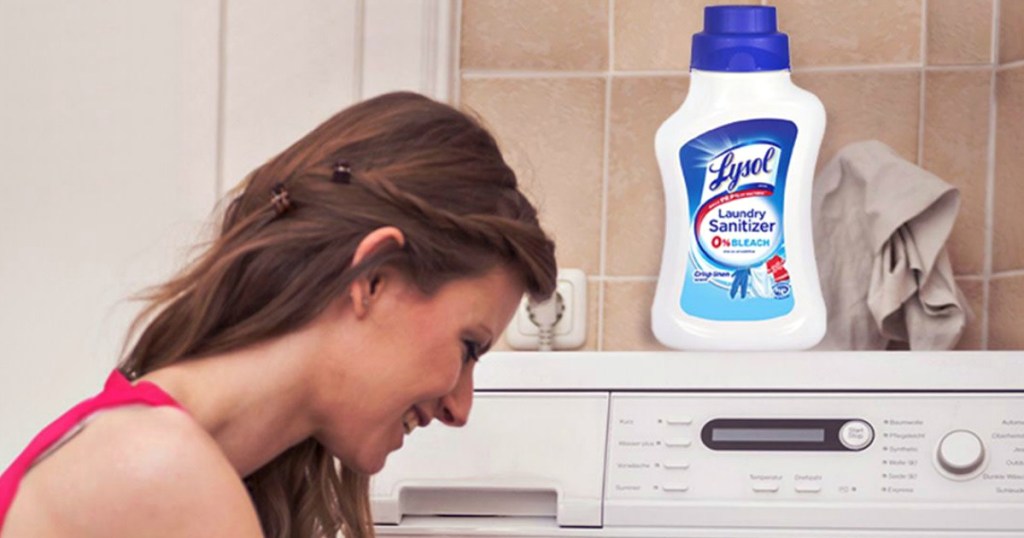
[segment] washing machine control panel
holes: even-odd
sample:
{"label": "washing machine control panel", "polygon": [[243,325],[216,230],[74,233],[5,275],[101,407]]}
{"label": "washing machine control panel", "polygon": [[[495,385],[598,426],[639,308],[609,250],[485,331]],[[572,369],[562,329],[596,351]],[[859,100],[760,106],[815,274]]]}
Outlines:
{"label": "washing machine control panel", "polygon": [[1024,503],[1024,396],[1017,394],[965,393],[958,394],[898,393],[815,394],[769,393],[676,394],[650,393],[613,393],[610,404],[605,501],[645,501],[657,503],[717,502],[906,503],[925,502]]}

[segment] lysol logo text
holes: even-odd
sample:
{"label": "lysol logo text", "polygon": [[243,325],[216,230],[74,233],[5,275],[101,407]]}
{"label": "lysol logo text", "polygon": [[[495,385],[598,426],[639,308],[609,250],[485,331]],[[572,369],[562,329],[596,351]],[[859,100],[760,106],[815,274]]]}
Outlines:
{"label": "lysol logo text", "polygon": [[[764,175],[769,177],[772,173],[779,153],[776,146],[765,144],[756,144],[730,150],[714,158],[708,165],[706,183],[710,191],[716,191],[727,181],[727,192],[733,192],[744,178]],[[749,180],[742,183],[750,183]]]}

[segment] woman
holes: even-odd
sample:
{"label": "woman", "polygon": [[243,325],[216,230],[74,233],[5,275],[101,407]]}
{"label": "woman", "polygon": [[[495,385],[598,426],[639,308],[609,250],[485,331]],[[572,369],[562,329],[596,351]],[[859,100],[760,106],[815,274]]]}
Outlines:
{"label": "woman", "polygon": [[47,536],[333,536],[340,529],[349,537],[373,536],[368,499],[368,479],[413,430],[437,419],[451,426],[465,425],[471,405],[473,367],[509,322],[524,291],[540,299],[552,294],[557,276],[553,244],[537,224],[536,211],[517,188],[516,176],[504,161],[492,136],[472,119],[450,107],[407,92],[375,98],[342,111],[247,177],[227,208],[219,236],[188,269],[147,296],[152,301],[132,328],[139,336],[99,396],[78,406],[41,434],[0,480],[0,537]]}

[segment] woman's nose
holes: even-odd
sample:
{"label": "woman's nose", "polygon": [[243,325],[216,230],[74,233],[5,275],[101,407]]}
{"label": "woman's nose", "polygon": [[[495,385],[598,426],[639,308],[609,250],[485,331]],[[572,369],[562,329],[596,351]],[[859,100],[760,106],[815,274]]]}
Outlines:
{"label": "woman's nose", "polygon": [[473,400],[473,387],[472,366],[464,368],[460,374],[460,378],[453,390],[442,398],[440,402],[441,408],[438,417],[442,422],[449,426],[462,427],[467,423]]}

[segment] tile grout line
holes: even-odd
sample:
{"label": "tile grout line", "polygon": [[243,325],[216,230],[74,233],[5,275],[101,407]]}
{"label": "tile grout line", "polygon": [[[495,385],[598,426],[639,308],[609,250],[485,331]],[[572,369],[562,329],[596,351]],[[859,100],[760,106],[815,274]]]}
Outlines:
{"label": "tile grout line", "polygon": [[596,346],[598,351],[602,351],[604,346],[605,319],[605,284],[603,280],[606,274],[607,267],[608,215],[611,121],[611,107],[613,75],[615,67],[614,38],[615,0],[608,0],[608,55],[605,76],[605,90],[603,128],[604,132],[602,164],[602,178],[600,228],[599,263],[599,275],[602,280],[598,288],[598,300],[597,339]]}
{"label": "tile grout line", "polygon": [[931,72],[980,70],[990,68],[990,64],[970,64],[926,65],[923,60],[916,63],[898,64],[874,64],[852,65],[824,66],[800,67],[794,69],[793,73],[861,73],[894,72],[921,71]]}
{"label": "tile grout line", "polygon": [[587,279],[596,282],[627,283],[657,282],[657,276],[645,276],[641,275],[625,276],[617,276],[591,277]]}
{"label": "tile grout line", "polygon": [[490,78],[503,79],[533,79],[537,78],[544,79],[589,78],[599,78],[607,76],[609,72],[608,70],[598,71],[590,70],[574,71],[570,70],[552,71],[510,70],[494,70],[471,69],[467,70],[463,70],[463,77],[470,79],[486,79]]}
{"label": "tile grout line", "polygon": [[928,65],[928,52],[927,45],[928,23],[928,0],[923,0],[922,4],[920,38],[920,49],[921,69],[919,73],[920,77],[919,101],[918,143],[917,148],[917,165],[923,167],[924,146],[925,132],[926,94],[926,69]]}
{"label": "tile grout line", "polygon": [[999,48],[1000,36],[1001,5],[1002,0],[993,0],[992,11],[992,18],[990,60],[992,65],[999,66],[1001,60],[1000,55],[1000,46]]}
{"label": "tile grout line", "polygon": [[629,70],[627,71],[615,71],[614,75],[621,78],[632,78],[655,77],[689,77],[690,75],[689,70]]}
{"label": "tile grout line", "polygon": [[[526,70],[493,70],[473,69],[463,71],[463,77],[470,79],[554,79],[577,78],[599,78],[611,74],[617,77],[689,77],[689,70],[640,70],[618,71],[613,69],[604,71],[548,71]],[[800,67],[794,69],[793,73],[864,73],[922,71],[922,63],[914,64],[887,64],[835,66]],[[986,65],[961,64],[946,66],[926,66],[925,71],[962,71],[988,68]]]}
{"label": "tile grout line", "polygon": [[1003,71],[1020,67],[1024,67],[1024,60],[1017,60],[1012,62],[1008,62],[1004,64],[998,65],[997,63],[996,70]]}
{"label": "tile grout line", "polygon": [[990,76],[989,130],[988,137],[985,204],[985,243],[984,250],[982,300],[982,332],[981,347],[984,351],[989,348],[989,343],[991,292],[993,265],[995,186],[996,139],[997,117],[997,72],[995,67],[998,63],[999,23],[1000,0],[994,0],[993,8],[990,57],[993,66]]}
{"label": "tile grout line", "polygon": [[1024,276],[1024,269],[1012,269],[1014,270],[1009,270],[994,272],[990,275],[990,279],[996,279],[1017,277]]}
{"label": "tile grout line", "polygon": [[[791,71],[796,74],[835,73],[850,73],[854,74],[900,72],[939,72],[980,70],[990,68],[992,64],[973,64],[925,65],[919,62],[904,64],[878,64],[796,67]],[[499,70],[471,69],[462,71],[463,78],[472,79],[552,79],[575,78],[600,78],[609,75],[610,71],[578,70],[547,71],[529,70]],[[689,71],[680,69],[667,69],[665,70],[614,70],[610,72],[618,77],[689,77]],[[1024,66],[1024,60],[1000,66],[1000,70],[1016,67]]]}
{"label": "tile grout line", "polygon": [[[938,72],[979,71],[991,69],[991,64],[957,64],[930,66],[923,66],[919,64],[879,64],[859,66],[824,66],[794,69],[792,73],[799,74],[839,73],[844,74],[899,73],[924,71],[929,73]],[[526,71],[480,70],[464,70],[461,75],[468,79],[565,79],[598,78],[609,76],[609,71]],[[689,70],[644,70],[616,71],[612,70],[610,74],[616,77],[627,78],[660,77],[690,77]],[[1024,67],[1024,60],[998,67],[1000,71],[1016,68]]]}
{"label": "tile grout line", "polygon": [[938,65],[925,66],[925,71],[930,72],[954,72],[987,70],[992,68],[992,64],[990,63],[984,64],[960,64]]}

